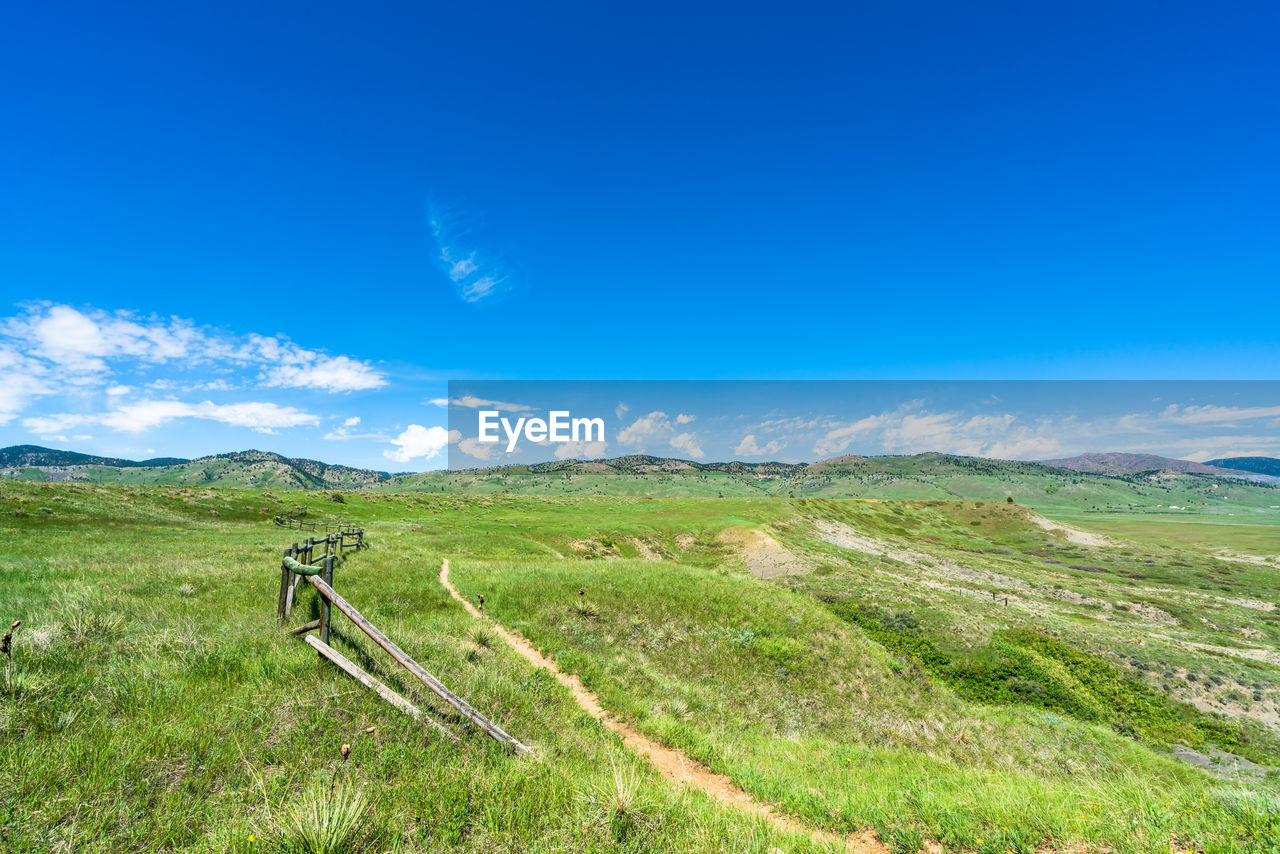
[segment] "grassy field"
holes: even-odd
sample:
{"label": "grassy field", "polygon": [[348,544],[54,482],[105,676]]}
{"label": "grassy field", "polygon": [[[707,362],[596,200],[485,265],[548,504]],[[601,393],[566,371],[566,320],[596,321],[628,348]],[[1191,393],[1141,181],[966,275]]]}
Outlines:
{"label": "grassy field", "polygon": [[[822,846],[666,782],[583,711],[549,675],[524,663],[447,596],[436,578],[441,558],[451,558],[454,584],[596,692],[608,709],[649,737],[683,750],[807,826],[853,832],[870,826],[894,850],[913,851],[930,839],[950,850],[993,852],[1094,848],[1167,853],[1171,844],[1214,851],[1280,851],[1280,743],[1280,639],[1275,526],[1215,518],[1213,541],[1156,516],[1088,514],[1079,524],[1116,538],[1101,544],[1040,527],[1023,507],[1000,501],[867,501],[777,497],[658,499],[346,492],[338,504],[326,493],[8,482],[0,485],[0,619],[22,619],[0,693],[0,846],[6,850],[409,851],[812,851]],[[347,623],[334,645],[464,737],[457,747],[381,703],[274,623],[280,550],[298,535],[271,525],[272,514],[300,502],[316,517],[362,523],[372,545],[337,570],[337,590],[445,682],[535,751],[521,760],[470,732]],[[1231,755],[1208,772],[1174,756],[1175,746],[1205,757]],[[755,532],[787,560],[764,562],[742,532]],[[291,622],[309,620],[317,605],[308,590]],[[342,837],[327,849],[312,839],[319,827]]]}

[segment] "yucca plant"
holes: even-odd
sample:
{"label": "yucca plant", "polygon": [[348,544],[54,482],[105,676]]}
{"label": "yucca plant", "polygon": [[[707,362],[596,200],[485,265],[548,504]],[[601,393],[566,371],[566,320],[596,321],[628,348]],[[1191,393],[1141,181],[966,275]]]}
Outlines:
{"label": "yucca plant", "polygon": [[364,849],[369,835],[365,826],[369,805],[363,790],[344,780],[330,786],[314,788],[297,797],[281,814],[273,831],[263,835],[274,839],[279,849],[294,854],[350,854]]}
{"label": "yucca plant", "polygon": [[579,795],[579,799],[591,806],[598,820],[607,826],[616,842],[624,842],[636,832],[650,825],[647,813],[653,806],[643,795],[641,778],[632,767],[620,767],[614,762],[611,782],[594,785],[585,792]]}
{"label": "yucca plant", "polygon": [[485,649],[491,649],[497,644],[497,637],[495,632],[487,626],[481,625],[472,627],[468,632],[467,636],[470,641],[478,647]]}
{"label": "yucca plant", "polygon": [[572,606],[574,613],[586,620],[593,620],[599,617],[600,613],[599,607],[588,600],[582,599],[576,599]]}

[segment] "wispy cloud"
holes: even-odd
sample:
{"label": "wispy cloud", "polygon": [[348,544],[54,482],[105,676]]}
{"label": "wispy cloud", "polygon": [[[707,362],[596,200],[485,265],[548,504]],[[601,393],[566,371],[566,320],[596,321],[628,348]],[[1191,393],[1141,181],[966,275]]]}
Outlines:
{"label": "wispy cloud", "polygon": [[515,412],[532,411],[533,407],[522,404],[480,398],[473,395],[463,395],[456,398],[433,398],[429,402],[434,405],[442,407],[447,407],[451,406],[475,409],[491,409]]}
{"label": "wispy cloud", "polygon": [[511,278],[505,265],[491,252],[482,246],[484,240],[479,220],[462,216],[454,210],[433,204],[429,213],[429,222],[440,268],[457,290],[459,296],[464,302],[475,303],[507,290]]}
{"label": "wispy cloud", "polygon": [[1079,431],[1071,418],[1023,420],[1012,414],[974,415],[954,411],[934,412],[923,408],[920,402],[912,401],[898,408],[833,426],[817,438],[812,451],[820,457],[843,453],[856,444],[869,445],[881,453],[907,454],[937,451],[963,455],[1009,459],[1034,459],[1050,457],[1063,451],[1063,435]]}

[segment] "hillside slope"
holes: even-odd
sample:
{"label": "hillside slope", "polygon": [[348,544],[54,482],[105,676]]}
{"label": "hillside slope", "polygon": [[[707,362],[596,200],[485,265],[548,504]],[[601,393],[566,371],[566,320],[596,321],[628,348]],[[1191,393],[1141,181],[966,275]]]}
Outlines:
{"label": "hillside slope", "polygon": [[1264,473],[1260,473],[1250,469],[1236,469],[1223,465],[1223,461],[1201,463],[1149,454],[1121,453],[1087,453],[1073,457],[1045,460],[1043,464],[1075,471],[1116,476],[1122,476],[1132,473],[1151,471],[1170,471],[1271,482],[1273,478]]}
{"label": "hillside slope", "polygon": [[1280,459],[1269,457],[1234,457],[1207,461],[1207,465],[1251,472],[1280,478]]}

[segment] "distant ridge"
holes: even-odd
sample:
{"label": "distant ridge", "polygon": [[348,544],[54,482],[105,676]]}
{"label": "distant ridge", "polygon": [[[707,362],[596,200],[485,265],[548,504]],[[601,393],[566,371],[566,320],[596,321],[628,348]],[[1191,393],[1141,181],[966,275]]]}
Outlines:
{"label": "distant ridge", "polygon": [[313,460],[287,457],[271,452],[251,450],[220,454],[194,459],[162,458],[140,461],[103,457],[30,445],[0,448],[0,478],[46,481],[115,482],[166,485],[208,485],[229,487],[315,489],[361,489],[385,483],[392,477],[389,473],[329,464]]}
{"label": "distant ridge", "polygon": [[129,467],[162,466],[175,465],[190,462],[186,459],[168,457],[156,458],[140,461],[95,456],[71,451],[58,450],[32,445],[17,445],[0,449],[0,468],[43,467],[94,465],[121,468]]}
{"label": "distant ridge", "polygon": [[1112,476],[1120,476],[1145,471],[1168,471],[1238,478],[1270,483],[1269,473],[1248,469],[1238,469],[1217,465],[1224,460],[1202,463],[1150,454],[1114,453],[1087,453],[1067,458],[1044,460],[1042,464],[1075,471]]}
{"label": "distant ridge", "polygon": [[1280,478],[1280,459],[1268,457],[1234,457],[1211,460],[1205,464],[1213,466],[1256,473]]}

